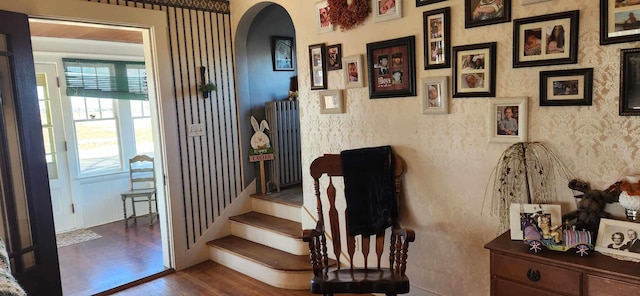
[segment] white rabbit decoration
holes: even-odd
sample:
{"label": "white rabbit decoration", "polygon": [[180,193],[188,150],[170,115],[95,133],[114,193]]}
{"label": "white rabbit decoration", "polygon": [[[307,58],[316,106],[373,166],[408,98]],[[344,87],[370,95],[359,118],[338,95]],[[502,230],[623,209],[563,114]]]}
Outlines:
{"label": "white rabbit decoration", "polygon": [[251,147],[255,150],[261,150],[270,148],[270,141],[268,137],[264,132],[265,129],[269,130],[268,124],[266,120],[262,120],[259,127],[257,120],[252,116],[251,119],[251,123],[255,132],[252,136],[250,141]]}

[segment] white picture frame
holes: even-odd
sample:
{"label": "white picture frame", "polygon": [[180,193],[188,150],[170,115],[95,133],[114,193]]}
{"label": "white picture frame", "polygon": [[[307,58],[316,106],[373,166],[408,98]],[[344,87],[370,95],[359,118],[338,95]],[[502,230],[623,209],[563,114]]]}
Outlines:
{"label": "white picture frame", "polygon": [[343,64],[345,84],[345,88],[357,88],[365,86],[364,82],[366,79],[365,74],[363,71],[364,68],[363,63],[363,55],[359,54],[357,55],[353,55],[343,58]]}
{"label": "white picture frame", "polygon": [[[488,134],[489,142],[510,143],[526,142],[527,138],[528,116],[528,101],[526,97],[519,97],[517,98],[494,98],[489,100]],[[515,119],[517,131],[513,131],[507,127],[513,126],[513,119]],[[510,113],[506,109],[511,109],[510,115],[506,113]]]}
{"label": "white picture frame", "polygon": [[623,234],[624,239],[622,240],[623,246],[630,242],[629,237],[629,231],[635,231],[637,236],[640,231],[640,224],[632,222],[626,221],[601,218],[600,221],[597,238],[595,245],[595,250],[601,253],[609,254],[624,257],[629,257],[633,259],[630,261],[640,261],[640,247],[636,248],[637,244],[630,249],[624,250],[614,249],[608,245],[613,244],[613,234],[618,233]]}
{"label": "white picture frame", "polygon": [[398,19],[402,17],[402,0],[372,0],[372,4],[373,16],[375,23]]}
{"label": "white picture frame", "polygon": [[524,236],[521,221],[522,215],[526,215],[529,217],[540,210],[546,215],[550,215],[551,220],[550,221],[552,226],[562,225],[561,205],[555,204],[526,204],[512,203],[510,206],[510,234],[512,240],[523,240]]}
{"label": "white picture frame", "polygon": [[448,76],[441,76],[439,77],[426,77],[421,79],[422,91],[422,114],[448,114],[449,96]]}
{"label": "white picture frame", "polygon": [[345,113],[345,108],[344,99],[342,94],[342,90],[329,90],[325,91],[319,91],[320,113],[323,114],[334,114]]}
{"label": "white picture frame", "polygon": [[314,13],[316,32],[318,34],[327,33],[333,31],[334,27],[330,20],[328,15],[329,7],[328,1],[324,0],[325,1],[320,1],[315,3],[314,8]]}

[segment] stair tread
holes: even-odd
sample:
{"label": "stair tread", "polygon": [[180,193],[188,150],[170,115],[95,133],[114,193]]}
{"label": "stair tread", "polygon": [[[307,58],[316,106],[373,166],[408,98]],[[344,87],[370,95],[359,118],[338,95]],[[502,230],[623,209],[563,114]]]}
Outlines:
{"label": "stair tread", "polygon": [[311,267],[310,260],[308,255],[295,255],[253,242],[234,236],[228,236],[208,242],[207,245],[220,248],[233,253],[250,260],[271,268],[284,271],[312,271]]}
{"label": "stair tread", "polygon": [[303,195],[301,186],[293,186],[291,187],[285,188],[278,192],[272,192],[268,194],[255,193],[251,195],[252,197],[283,204],[288,205],[294,206],[301,207],[303,203]]}
{"label": "stair tread", "polygon": [[287,236],[298,239],[302,239],[302,227],[301,223],[277,217],[257,212],[249,212],[241,215],[230,217],[230,220],[246,224],[280,233]]}

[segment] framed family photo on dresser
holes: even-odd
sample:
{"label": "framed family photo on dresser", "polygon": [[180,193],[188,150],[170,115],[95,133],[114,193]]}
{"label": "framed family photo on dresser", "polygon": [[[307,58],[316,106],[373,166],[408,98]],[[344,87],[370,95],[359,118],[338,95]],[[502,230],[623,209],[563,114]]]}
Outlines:
{"label": "framed family photo on dresser", "polygon": [[638,240],[638,234],[640,231],[640,225],[632,222],[602,218],[599,225],[595,246],[595,250],[601,253],[615,255],[623,257],[632,258],[636,261],[640,261],[640,240]]}
{"label": "framed family photo on dresser", "polygon": [[513,20],[513,46],[514,50],[513,57],[513,68],[577,63],[578,49],[578,34],[579,10],[570,11]]}
{"label": "framed family photo on dresser", "polygon": [[406,37],[383,41],[370,43],[366,44],[367,50],[367,58],[370,98],[384,98],[397,97],[416,96],[415,46],[415,35]]}
{"label": "framed family photo on dresser", "polygon": [[496,86],[496,54],[497,42],[485,43],[453,47],[452,60],[453,58],[453,98],[470,97],[494,97]]}
{"label": "framed family photo on dresser", "polygon": [[450,7],[423,12],[423,19],[424,51],[424,56],[425,70],[431,69],[450,68],[450,19],[451,11]]}
{"label": "framed family photo on dresser", "polygon": [[637,41],[640,40],[640,9],[640,1],[604,0],[600,0],[600,45]]}

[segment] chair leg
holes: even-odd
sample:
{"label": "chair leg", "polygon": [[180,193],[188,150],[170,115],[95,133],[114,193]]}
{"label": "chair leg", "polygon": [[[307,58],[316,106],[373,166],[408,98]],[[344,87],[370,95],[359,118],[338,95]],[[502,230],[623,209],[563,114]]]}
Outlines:
{"label": "chair leg", "polygon": [[137,224],[137,217],[136,208],[135,203],[136,205],[135,197],[131,197],[131,201],[132,207],[133,216],[134,224]]}
{"label": "chair leg", "polygon": [[147,196],[148,200],[148,204],[149,222],[150,227],[153,224],[154,214],[152,211],[152,198],[151,200],[152,195],[148,195],[150,196]]}
{"label": "chair leg", "polygon": [[125,196],[121,196],[122,200],[122,202],[124,218],[125,227],[128,228],[128,223],[126,207],[126,198]]}

